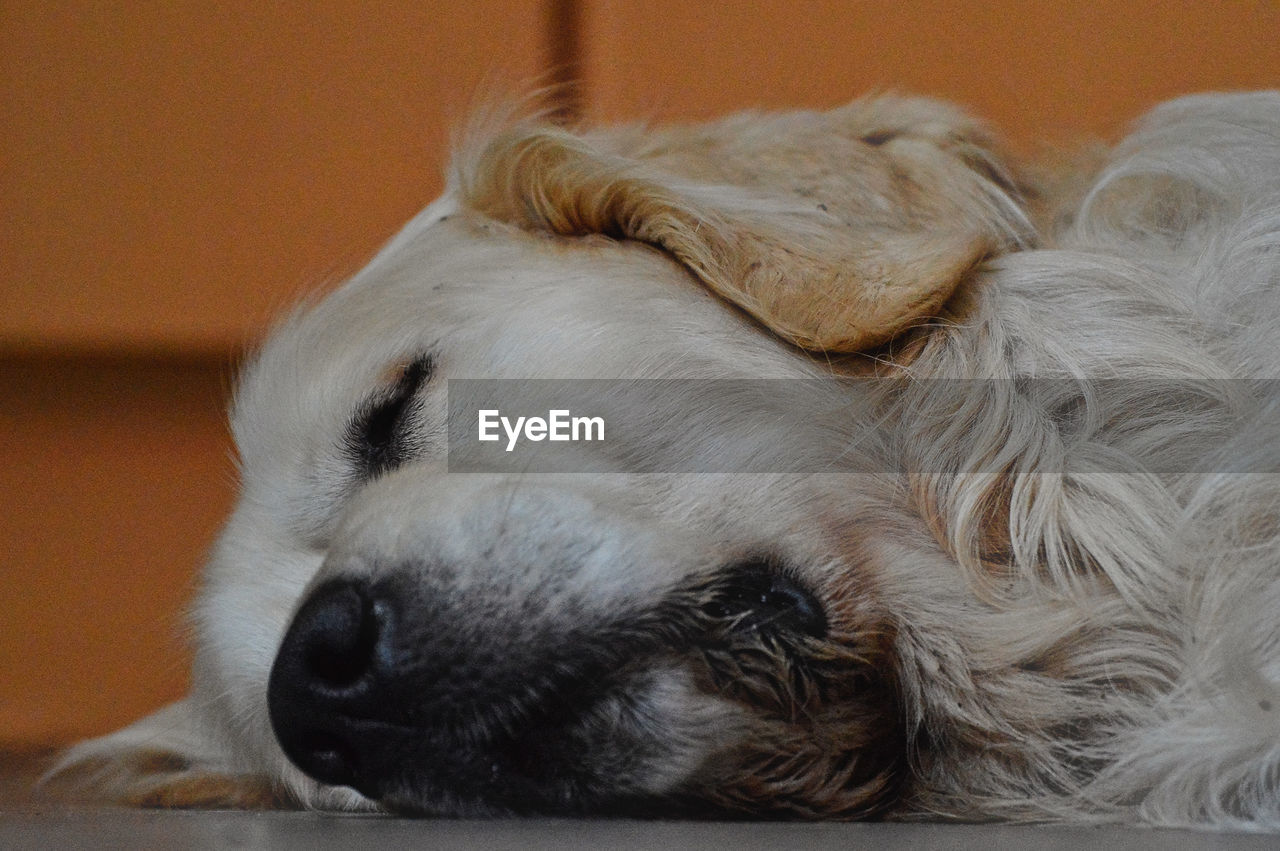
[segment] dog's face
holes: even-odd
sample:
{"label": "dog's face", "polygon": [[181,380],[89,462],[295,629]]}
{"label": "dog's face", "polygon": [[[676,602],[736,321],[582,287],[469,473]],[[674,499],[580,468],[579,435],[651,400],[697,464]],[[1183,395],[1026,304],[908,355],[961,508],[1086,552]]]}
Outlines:
{"label": "dog's face", "polygon": [[[939,310],[976,261],[1008,244],[1022,220],[975,127],[948,109],[920,101],[870,102],[838,113],[740,121],[664,135],[587,138],[529,129],[499,135],[460,169],[453,188],[347,285],[280,327],[245,374],[232,417],[242,464],[242,497],[212,556],[195,609],[197,662],[189,712],[226,772],[266,776],[306,802],[441,813],[680,811],[689,806],[799,815],[868,815],[893,803],[909,752],[897,667],[902,647],[898,601],[927,585],[933,599],[963,596],[963,587],[877,454],[872,415],[835,380],[831,356],[878,347]],[[674,395],[643,429],[593,447],[598,475],[447,472],[450,378],[807,379],[841,416],[799,417],[769,397]],[[828,474],[680,475],[682,454],[786,455],[798,446],[844,462]],[[688,420],[711,412],[717,427],[699,439],[688,434]],[[638,412],[624,407],[593,412],[621,424]],[[909,556],[910,581],[889,580]],[[928,622],[928,606],[913,604],[913,619]]]}
{"label": "dog's face", "polygon": [[[224,717],[242,720],[236,744],[308,793],[315,787],[296,770],[397,808],[443,813],[572,812],[687,804],[692,795],[740,806],[769,806],[783,783],[797,786],[789,806],[869,811],[891,794],[902,749],[888,650],[893,625],[875,598],[868,530],[860,530],[836,477],[628,474],[637,446],[614,458],[607,443],[595,450],[617,475],[462,474],[446,472],[446,390],[449,377],[816,377],[823,367],[767,336],[701,289],[668,256],[643,246],[605,241],[570,246],[461,212],[427,223],[340,293],[295,320],[270,343],[243,381],[233,423],[243,459],[243,499],[216,549],[198,605],[198,690]],[[736,426],[714,435],[723,450],[775,451],[759,439],[780,412],[764,400],[734,408]],[[676,403],[664,415],[671,435],[649,433],[655,447],[695,446]],[[787,438],[813,444],[826,438],[818,426]],[[635,412],[596,409],[614,424]]]}

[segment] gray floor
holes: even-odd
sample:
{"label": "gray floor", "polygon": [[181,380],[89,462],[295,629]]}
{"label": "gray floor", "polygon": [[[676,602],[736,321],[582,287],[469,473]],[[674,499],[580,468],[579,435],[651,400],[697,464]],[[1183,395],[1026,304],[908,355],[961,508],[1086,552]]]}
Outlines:
{"label": "gray floor", "polygon": [[1280,849],[1280,837],[1204,834],[1195,832],[1112,828],[1077,828],[965,825],[704,823],[613,821],[579,821],[552,819],[485,821],[420,820],[375,816],[345,816],[289,812],[157,811],[100,808],[47,802],[30,792],[37,760],[0,754],[0,849],[162,849],[245,848],[290,849],[371,848],[383,851],[402,848],[565,849],[642,849],[730,848],[734,851],[762,848],[812,849],[903,849],[938,848],[981,851],[1082,849]]}
{"label": "gray floor", "polygon": [[1189,832],[1111,828],[1095,829],[958,825],[671,823],[542,820],[478,822],[317,815],[309,813],[273,813],[102,811],[81,809],[0,813],[0,849],[121,848],[269,848],[290,849],[375,848],[384,851],[401,848],[566,849],[648,849],[729,848],[738,851],[761,848],[816,849],[898,849],[937,848],[988,851],[1004,849],[1125,849],[1276,849],[1280,844],[1276,837],[1206,835]]}

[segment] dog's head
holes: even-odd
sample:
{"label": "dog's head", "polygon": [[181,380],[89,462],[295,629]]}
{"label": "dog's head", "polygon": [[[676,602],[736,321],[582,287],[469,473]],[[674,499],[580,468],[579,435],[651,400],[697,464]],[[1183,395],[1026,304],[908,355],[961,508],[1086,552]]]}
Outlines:
{"label": "dog's head", "polygon": [[[894,803],[920,722],[897,677],[912,643],[900,634],[907,605],[915,628],[945,633],[947,606],[966,592],[897,484],[878,463],[870,411],[863,428],[834,376],[848,353],[886,350],[945,307],[978,262],[1018,242],[1024,223],[1009,183],[979,128],[954,110],[925,100],[876,99],[832,112],[743,117],[689,129],[582,134],[522,125],[494,134],[462,155],[450,189],[342,289],[283,324],[246,372],[232,422],[242,462],[242,497],[209,563],[195,610],[196,664],[192,696],[179,708],[115,742],[179,753],[167,786],[136,781],[160,801],[218,796],[201,774],[263,778],[303,802],[442,813],[631,811],[708,805],[753,813],[866,816]],[[836,416],[798,417],[780,400],[744,393],[670,395],[624,438],[592,447],[598,476],[447,472],[448,378],[809,379]],[[708,452],[755,458],[800,447],[843,462],[828,474],[704,475],[665,472]],[[638,415],[634,407],[594,412],[621,424]],[[873,436],[849,449],[852,433]]]}

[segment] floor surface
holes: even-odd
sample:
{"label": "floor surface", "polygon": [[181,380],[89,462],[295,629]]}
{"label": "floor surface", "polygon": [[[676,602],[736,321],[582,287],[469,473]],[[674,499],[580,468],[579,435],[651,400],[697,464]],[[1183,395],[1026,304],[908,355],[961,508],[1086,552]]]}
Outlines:
{"label": "floor surface", "polygon": [[1278,849],[1280,838],[1116,827],[1096,828],[958,825],[730,823],[543,819],[476,821],[413,819],[379,816],[347,816],[294,812],[172,811],[116,809],[46,802],[31,791],[32,781],[43,761],[37,755],[0,755],[0,848],[51,851],[66,849],[308,849],[367,848],[382,851],[404,848],[456,849],[665,849],[725,848],[734,851],[771,848],[796,849],[955,849],[959,851],[1102,849],[1109,851],[1144,851],[1152,849]]}

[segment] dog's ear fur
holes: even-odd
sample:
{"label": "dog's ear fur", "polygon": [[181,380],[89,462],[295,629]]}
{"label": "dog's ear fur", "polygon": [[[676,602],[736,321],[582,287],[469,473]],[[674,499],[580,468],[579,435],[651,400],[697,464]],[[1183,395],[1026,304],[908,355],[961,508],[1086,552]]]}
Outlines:
{"label": "dog's ear fur", "polygon": [[1029,230],[1012,185],[980,126],[952,107],[926,100],[878,97],[826,113],[804,112],[773,116],[741,115],[714,124],[660,131],[623,130],[584,136],[548,127],[516,127],[492,138],[472,157],[463,157],[455,176],[464,204],[486,215],[521,227],[565,235],[599,234],[642,241],[664,249],[716,293],[744,309],[782,338],[807,349],[836,352],[865,351],[936,314],[971,268],[983,258],[1019,242]]}
{"label": "dog's ear fur", "polygon": [[69,750],[42,780],[42,790],[50,796],[149,807],[182,808],[272,808],[284,805],[288,798],[266,778],[234,772],[220,748],[208,739],[188,701],[178,701],[115,733],[79,744]]}

